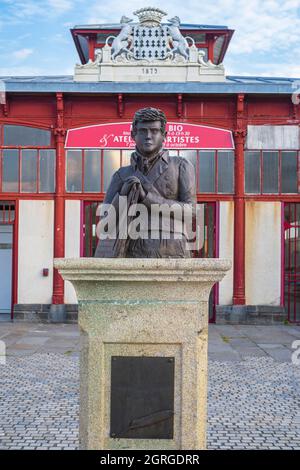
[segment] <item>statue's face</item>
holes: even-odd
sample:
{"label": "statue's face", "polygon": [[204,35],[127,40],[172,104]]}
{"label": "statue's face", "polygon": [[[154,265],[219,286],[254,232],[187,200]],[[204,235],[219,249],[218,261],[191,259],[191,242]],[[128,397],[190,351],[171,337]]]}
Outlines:
{"label": "statue's face", "polygon": [[161,148],[166,135],[162,133],[161,128],[161,121],[150,121],[148,122],[138,122],[137,125],[135,134],[132,133],[132,137],[136,144],[138,151],[143,155],[149,157],[157,153]]}

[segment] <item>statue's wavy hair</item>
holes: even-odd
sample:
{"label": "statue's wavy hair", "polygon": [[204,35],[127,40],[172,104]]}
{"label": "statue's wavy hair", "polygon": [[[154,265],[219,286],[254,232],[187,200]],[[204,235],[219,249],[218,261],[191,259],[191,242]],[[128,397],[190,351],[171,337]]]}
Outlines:
{"label": "statue's wavy hair", "polygon": [[132,131],[133,135],[135,135],[137,130],[137,123],[139,122],[143,122],[160,121],[161,125],[161,132],[164,134],[166,130],[166,126],[167,120],[165,113],[161,110],[157,108],[147,107],[149,108],[144,108],[137,110],[134,116],[132,126]]}

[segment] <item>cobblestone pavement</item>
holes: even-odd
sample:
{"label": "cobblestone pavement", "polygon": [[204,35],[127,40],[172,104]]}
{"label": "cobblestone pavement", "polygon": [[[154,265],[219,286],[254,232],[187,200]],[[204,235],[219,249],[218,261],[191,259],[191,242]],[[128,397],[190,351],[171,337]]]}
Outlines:
{"label": "cobblestone pavement", "polygon": [[[209,346],[208,449],[300,449],[300,367],[291,363],[291,343],[300,337],[300,328],[287,326],[277,327],[227,326],[212,325],[210,329]],[[0,449],[78,449],[79,373],[78,361],[79,339],[76,325],[52,325],[3,323],[0,327],[0,340],[5,341],[7,350],[6,364],[0,364]]]}

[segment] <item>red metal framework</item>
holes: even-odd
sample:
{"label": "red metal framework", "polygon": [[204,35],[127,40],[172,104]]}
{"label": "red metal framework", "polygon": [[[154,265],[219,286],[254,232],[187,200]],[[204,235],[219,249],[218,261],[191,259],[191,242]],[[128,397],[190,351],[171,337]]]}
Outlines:
{"label": "red metal framework", "polygon": [[[56,126],[54,130],[54,134],[56,139],[56,189],[54,203],[54,258],[63,258],[65,251],[65,200],[64,196],[65,188],[65,153],[64,144],[66,132],[64,125],[64,102],[62,93],[56,93]],[[57,269],[54,268],[53,273],[53,287],[52,304],[64,304],[64,282]]]}
{"label": "red metal framework", "polygon": [[[44,149],[50,151],[55,150],[55,142],[53,137],[53,133],[51,133],[51,140],[50,145],[4,145],[4,125],[22,126],[30,128],[41,129],[46,131],[51,131],[50,126],[42,126],[41,124],[37,124],[21,121],[11,120],[1,124],[0,122],[0,193],[7,195],[16,195],[20,194],[29,195],[34,195],[40,193],[44,195],[49,195],[54,193],[40,190],[40,167],[41,153]],[[17,189],[15,190],[3,191],[3,154],[5,150],[14,150],[18,151],[18,174]],[[35,191],[23,189],[22,181],[22,152],[29,150],[36,151],[36,189]]]}
{"label": "red metal framework", "polygon": [[244,148],[246,135],[246,131],[241,128],[234,132],[235,142],[235,187],[234,210],[234,260],[233,264],[234,272],[233,301],[233,305],[245,305],[245,223],[245,209],[244,186]]}
{"label": "red metal framework", "polygon": [[300,321],[300,203],[286,203],[284,206],[284,302],[289,321],[299,323]]}
{"label": "red metal framework", "polygon": [[[115,153],[117,157],[113,168],[113,172],[117,170],[120,166],[129,165],[130,161],[130,155],[133,150],[117,149],[107,149],[93,149],[92,152],[98,154],[99,161],[98,170],[99,171],[98,176],[99,187],[94,190],[96,191],[90,191],[85,188],[85,161],[89,158],[88,153],[92,150],[76,149],[72,149],[66,150],[66,192],[70,195],[73,193],[81,193],[92,192],[104,194],[106,190],[104,186],[104,182],[108,184],[112,174],[105,174],[105,167],[104,163],[106,158],[113,160],[114,156],[106,156],[105,152]],[[220,175],[218,170],[219,166],[219,160],[223,158],[221,154],[225,152],[230,153],[234,151],[214,150],[170,150],[171,156],[180,155],[189,159],[189,155],[191,156],[195,167],[196,187],[197,194],[209,195],[217,195],[217,197],[224,195],[233,195],[234,191],[234,169],[232,165],[232,190],[227,192],[220,192]],[[200,161],[202,153],[209,153],[213,156],[214,180],[214,190],[208,191],[204,191],[200,183]],[[77,175],[81,181],[79,189],[68,189],[69,170],[70,166],[68,159],[72,154],[72,152],[81,152],[81,157],[79,162],[76,166]]]}
{"label": "red metal framework", "polygon": [[[41,153],[42,150],[55,150],[48,147],[2,147],[2,150],[0,147],[0,193],[11,193],[15,194],[19,193],[26,194],[37,194],[35,193],[47,194],[46,191],[42,191],[40,187],[41,175],[40,169]],[[3,153],[5,149],[10,150],[18,150],[18,177],[17,186],[18,186],[16,191],[11,191],[3,190]],[[26,190],[26,185],[22,179],[22,150],[31,150],[36,152],[36,191]],[[29,186],[30,186],[32,182],[29,182]],[[47,193],[52,194],[54,193]]]}
{"label": "red metal framework", "polygon": [[[289,194],[298,194],[300,191],[300,151],[293,149],[287,149],[281,150],[271,148],[267,150],[256,149],[258,150],[245,151],[245,152],[255,153],[259,153],[259,163],[260,161],[259,170],[259,183],[260,191],[251,193],[247,192],[247,197],[252,194],[256,196],[262,196],[270,194],[275,196],[277,195],[281,195],[287,198]],[[263,157],[263,152],[276,152],[278,155],[278,172],[277,176],[278,192],[269,192],[263,191],[264,170]],[[296,157],[297,161],[297,167],[296,171],[297,185],[298,191],[286,193],[282,191],[282,182],[283,178],[282,167],[282,156],[286,153],[294,153]],[[245,179],[246,177],[246,171],[245,173]]]}
{"label": "red metal framework", "polygon": [[[106,94],[96,91],[92,94],[84,94],[66,93],[65,95],[52,93],[10,93],[7,97],[7,105],[1,118],[1,123],[36,127],[53,130],[51,146],[60,152],[57,156],[56,176],[59,181],[58,194],[44,193],[22,193],[14,192],[2,194],[3,199],[16,202],[16,215],[18,211],[18,200],[23,199],[55,199],[55,225],[54,229],[56,241],[55,256],[64,256],[64,201],[68,199],[86,201],[103,201],[104,192],[65,192],[64,150],[64,131],[68,129],[100,123],[111,123],[119,120],[121,112],[123,121],[130,121],[134,112],[140,107],[150,106],[159,107],[164,110],[169,120],[176,120],[179,113],[183,122],[190,122],[237,131],[235,139],[240,141],[235,157],[235,194],[213,193],[197,193],[198,202],[216,203],[217,209],[219,201],[234,201],[235,208],[234,265],[234,303],[243,303],[245,282],[244,269],[244,255],[238,256],[245,251],[244,230],[244,203],[249,200],[270,201],[280,201],[293,204],[300,201],[300,194],[244,194],[244,164],[243,160],[244,138],[237,133],[243,132],[248,124],[257,125],[283,125],[299,123],[299,106],[293,107],[289,96],[274,95],[270,96],[249,94],[237,97],[233,94],[223,95],[188,94],[183,92],[179,102],[177,94],[167,93],[163,94],[123,93],[121,101],[118,97],[119,93]],[[14,226],[14,262],[17,267],[18,231],[17,227],[18,219],[17,214]],[[56,301],[63,300],[63,284],[61,283],[58,290],[57,282],[62,282],[56,277]],[[17,270],[15,266],[14,294],[15,303],[17,303]],[[101,183],[103,189],[103,170]],[[64,107],[61,99],[64,98]]]}
{"label": "red metal framework", "polygon": [[0,201],[0,224],[9,225],[13,224],[15,220],[15,202],[11,201]]}

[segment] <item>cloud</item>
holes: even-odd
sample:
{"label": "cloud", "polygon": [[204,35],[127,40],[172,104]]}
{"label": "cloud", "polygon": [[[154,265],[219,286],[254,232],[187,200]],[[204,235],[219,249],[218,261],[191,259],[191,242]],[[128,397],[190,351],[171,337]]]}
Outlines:
{"label": "cloud", "polygon": [[73,5],[73,1],[69,0],[48,0],[48,3],[49,5],[56,13],[61,14],[72,9]]}
{"label": "cloud", "polygon": [[46,10],[41,3],[36,1],[30,0],[26,1],[6,2],[8,5],[7,9],[5,13],[6,21],[10,24],[14,24],[14,23],[26,20],[30,18],[36,18],[45,14]]}
{"label": "cloud", "polygon": [[[169,14],[164,18],[170,18],[170,15],[176,14],[180,17],[183,23],[189,23],[219,25],[226,25],[231,29],[236,29],[230,45],[231,54],[250,53],[256,51],[268,51],[276,47],[285,51],[294,46],[299,46],[300,16],[299,12],[300,0],[266,0],[262,2],[258,0],[217,0],[200,4],[198,0],[188,0],[184,2],[165,0],[162,8]],[[132,12],[141,7],[141,0],[128,0],[125,4],[119,0],[111,0],[106,2],[98,2],[90,3],[89,12],[86,16],[87,23],[111,22],[118,23],[120,18],[123,14],[136,19]],[[151,5],[161,8],[161,0],[152,0]]]}
{"label": "cloud", "polygon": [[14,77],[24,76],[28,77],[35,76],[64,76],[69,75],[67,76],[72,76],[74,72],[74,68],[66,66],[58,70],[51,67],[46,68],[39,66],[40,67],[28,66],[21,66],[9,67],[0,67],[0,78],[5,76]]}
{"label": "cloud", "polygon": [[23,60],[30,56],[33,52],[33,49],[25,48],[18,50],[13,52],[12,54],[13,58],[17,59],[18,60]]}
{"label": "cloud", "polygon": [[28,76],[43,75],[43,71],[39,68],[37,67],[33,67],[27,66],[29,67],[0,67],[0,77],[9,76],[13,77],[22,76]]}
{"label": "cloud", "polygon": [[[248,3],[246,0],[242,0],[243,6],[239,12],[241,16],[232,15],[232,22],[230,26],[236,30],[230,47],[230,53],[235,54],[267,51],[282,50],[290,51],[294,47],[299,47],[299,39],[300,21],[299,12],[294,2],[290,2],[268,1],[261,3],[256,0],[252,0]],[[300,3],[298,2],[298,8]]]}
{"label": "cloud", "polygon": [[[163,21],[177,14],[183,23],[214,25],[226,25],[235,31],[224,60],[226,74],[245,75],[245,71],[253,75],[299,76],[300,50],[299,38],[300,24],[300,0],[239,0],[217,0],[201,3],[197,0],[165,0],[162,6],[161,0],[151,0],[151,6],[163,8],[168,14]],[[47,56],[53,58],[53,73],[60,73],[61,65],[65,61],[66,53],[69,54],[70,61],[76,62],[76,52],[68,31],[69,27],[78,24],[119,23],[121,16],[125,15],[137,21],[137,17],[133,15],[134,11],[148,4],[142,0],[129,0],[125,3],[118,0],[91,0],[87,5],[86,0],[1,0],[1,19],[3,26],[10,33],[5,35],[5,44],[0,46],[3,52],[9,50],[18,50],[22,48],[34,48],[36,56],[44,56],[44,42],[47,42]],[[20,33],[30,32],[33,36],[28,43],[23,42],[16,43],[13,29],[17,23]],[[6,61],[6,68],[10,62]]]}
{"label": "cloud", "polygon": [[[42,21],[56,17],[70,11],[74,7],[75,0],[14,0],[16,1],[6,0],[0,0],[3,4],[2,20],[4,25],[11,25],[34,21]],[[76,0],[80,2],[82,0]]]}
{"label": "cloud", "polygon": [[226,67],[226,75],[235,76],[246,76],[273,77],[296,78],[300,78],[300,65],[292,64],[287,64],[283,66],[279,64],[266,64],[262,67],[251,67],[251,64],[248,64],[245,68],[230,66]]}
{"label": "cloud", "polygon": [[[63,33],[58,33],[53,36],[52,35],[51,41],[55,42],[56,43],[69,45],[70,43],[70,39],[71,38],[67,37],[67,33],[61,34]],[[48,40],[50,38],[46,37],[44,39]]]}
{"label": "cloud", "polygon": [[[244,70],[248,70],[253,75],[299,76],[300,50],[300,12],[300,0],[266,0],[262,2],[258,0],[216,0],[212,2],[199,3],[199,0],[187,0],[183,2],[171,0],[165,0],[162,7],[160,0],[152,0],[151,5],[161,8],[168,13],[163,22],[175,14],[179,16],[183,23],[214,25],[226,25],[230,29],[235,30],[225,57],[226,74],[241,74],[245,75]],[[90,3],[90,7],[86,15],[86,21],[80,20],[80,24],[89,23],[118,23],[123,14],[137,21],[133,13],[137,8],[143,6],[139,0],[128,0],[125,4],[119,0],[111,0],[107,2],[98,2]]]}

